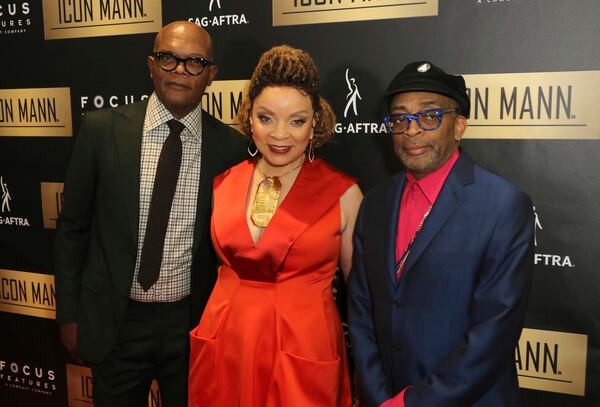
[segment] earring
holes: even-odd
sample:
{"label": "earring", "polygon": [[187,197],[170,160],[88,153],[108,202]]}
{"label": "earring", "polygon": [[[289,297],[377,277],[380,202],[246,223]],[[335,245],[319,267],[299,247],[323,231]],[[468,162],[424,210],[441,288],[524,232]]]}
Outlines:
{"label": "earring", "polygon": [[308,158],[309,162],[313,162],[315,158],[315,155],[313,147],[313,138],[311,138],[310,141],[308,154]]}
{"label": "earring", "polygon": [[254,157],[256,156],[258,152],[258,148],[254,144],[255,150],[253,151],[251,151],[251,147],[253,143],[253,138],[250,138],[250,140],[248,144],[247,150],[248,154],[252,157]]}

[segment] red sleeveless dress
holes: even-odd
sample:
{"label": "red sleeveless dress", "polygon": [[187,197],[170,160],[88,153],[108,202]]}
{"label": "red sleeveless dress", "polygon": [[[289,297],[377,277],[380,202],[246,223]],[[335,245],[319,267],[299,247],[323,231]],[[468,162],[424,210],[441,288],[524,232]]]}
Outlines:
{"label": "red sleeveless dress", "polygon": [[219,269],[219,277],[198,326],[190,332],[191,348],[189,387],[189,406],[320,407],[351,406],[350,388],[342,328],[332,293],[332,282],[340,256],[340,197],[356,181],[320,160],[310,163],[307,159],[290,190],[257,243],[254,243],[246,222],[246,199],[255,163],[247,160],[214,178],[214,207],[211,226],[213,243],[223,263]]}

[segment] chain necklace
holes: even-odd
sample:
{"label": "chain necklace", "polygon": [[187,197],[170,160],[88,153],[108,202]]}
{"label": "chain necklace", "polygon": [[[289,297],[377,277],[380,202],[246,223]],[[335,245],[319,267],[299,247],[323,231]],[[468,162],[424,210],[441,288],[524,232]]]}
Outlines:
{"label": "chain necklace", "polygon": [[257,191],[251,209],[251,220],[257,227],[266,228],[274,214],[279,202],[281,187],[282,186],[280,178],[299,168],[304,163],[304,159],[301,160],[299,164],[276,176],[266,176],[260,167],[262,159],[257,163],[256,167],[263,179],[258,185]]}

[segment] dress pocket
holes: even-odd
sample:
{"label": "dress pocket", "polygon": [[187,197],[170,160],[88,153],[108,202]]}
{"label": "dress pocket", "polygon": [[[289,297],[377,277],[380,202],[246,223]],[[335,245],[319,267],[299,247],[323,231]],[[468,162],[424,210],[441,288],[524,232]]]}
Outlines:
{"label": "dress pocket", "polygon": [[188,407],[199,407],[210,406],[215,397],[217,384],[214,375],[216,348],[216,339],[211,339],[201,338],[195,334],[196,329],[190,333],[190,354],[189,377],[189,390]]}
{"label": "dress pocket", "polygon": [[317,406],[322,407],[335,407],[339,406],[341,395],[341,386],[343,382],[340,358],[324,361],[308,359],[281,350],[275,371],[273,387],[268,397],[266,405],[270,407],[282,406],[293,407]]}
{"label": "dress pocket", "polygon": [[227,318],[231,308],[229,296],[222,287],[220,281],[217,281],[202,315],[198,326],[192,331],[197,337],[201,338],[212,339],[216,338],[221,327]]}

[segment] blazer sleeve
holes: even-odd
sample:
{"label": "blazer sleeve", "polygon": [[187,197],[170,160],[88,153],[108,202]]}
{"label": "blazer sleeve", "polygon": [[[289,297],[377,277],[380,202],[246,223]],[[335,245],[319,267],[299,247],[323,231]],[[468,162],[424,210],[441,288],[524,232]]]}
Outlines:
{"label": "blazer sleeve", "polygon": [[373,305],[364,263],[363,228],[365,205],[363,200],[356,222],[353,240],[353,261],[348,283],[349,296],[348,301],[348,311],[350,338],[353,349],[360,349],[360,352],[353,352],[354,359],[363,398],[367,406],[378,406],[393,396],[392,387],[381,363],[376,336],[373,317]]}
{"label": "blazer sleeve", "polygon": [[77,308],[82,272],[90,238],[97,179],[96,167],[94,163],[94,128],[89,115],[83,115],[82,124],[73,148],[64,183],[64,203],[58,221],[58,225],[55,243],[55,254],[54,259],[57,305],[57,322],[75,322],[77,318]]}
{"label": "blazer sleeve", "polygon": [[498,199],[499,214],[490,223],[492,229],[489,243],[482,257],[469,317],[470,325],[463,341],[456,346],[446,359],[431,376],[424,379],[407,390],[404,399],[407,407],[414,406],[462,406],[471,405],[481,398],[514,363],[514,349],[517,344],[522,328],[530,289],[533,246],[533,218],[532,205],[528,196],[519,190],[514,189],[503,199]]}

